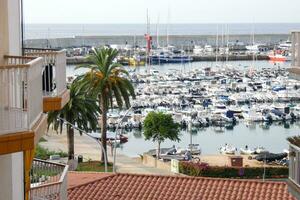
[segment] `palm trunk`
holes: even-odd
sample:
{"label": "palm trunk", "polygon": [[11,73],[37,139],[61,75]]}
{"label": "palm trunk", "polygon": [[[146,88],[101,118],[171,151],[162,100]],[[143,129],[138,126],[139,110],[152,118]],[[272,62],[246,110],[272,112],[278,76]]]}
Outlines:
{"label": "palm trunk", "polygon": [[74,158],[74,130],[69,124],[67,127],[67,134],[68,150],[68,160],[73,160]]}
{"label": "palm trunk", "polygon": [[103,147],[105,151],[106,152],[102,152],[101,157],[101,162],[103,162],[106,160],[103,158],[107,157],[107,111],[106,104],[104,98],[101,98],[100,105],[102,113],[101,122],[101,142]]}
{"label": "palm trunk", "polygon": [[160,141],[158,141],[158,143],[156,155],[157,159],[160,159]]}

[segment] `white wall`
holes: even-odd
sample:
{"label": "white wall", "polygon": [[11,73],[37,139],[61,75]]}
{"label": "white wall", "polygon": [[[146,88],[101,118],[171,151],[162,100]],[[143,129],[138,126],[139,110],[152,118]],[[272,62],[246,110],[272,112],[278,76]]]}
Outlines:
{"label": "white wall", "polygon": [[20,0],[0,0],[0,63],[3,63],[3,55],[7,54],[14,55],[21,55],[21,15]]}
{"label": "white wall", "polygon": [[[0,64],[3,63],[3,55],[7,54],[16,55],[21,55],[21,36],[20,13],[20,0],[0,0]],[[19,152],[17,153],[4,155],[0,155],[0,200],[24,200],[24,187],[23,152]]]}
{"label": "white wall", "polygon": [[20,0],[9,0],[8,3],[8,20],[9,40],[9,54],[12,55],[20,55],[22,54],[21,47],[21,13]]}
{"label": "white wall", "polygon": [[0,200],[23,200],[24,198],[24,178],[23,174],[24,174],[23,158],[23,154],[22,152],[18,152],[18,153],[9,154],[5,155],[0,155]]}

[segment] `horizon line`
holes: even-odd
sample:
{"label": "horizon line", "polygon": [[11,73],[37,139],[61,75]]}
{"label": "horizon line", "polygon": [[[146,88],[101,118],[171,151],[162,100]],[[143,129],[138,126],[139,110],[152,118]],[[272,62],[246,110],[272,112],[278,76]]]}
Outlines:
{"label": "horizon line", "polygon": [[[190,22],[186,22],[184,23],[169,23],[170,26],[171,25],[179,25],[188,24],[192,25],[195,24],[212,24],[216,25],[220,24],[224,25],[229,24],[300,24],[300,22],[254,22],[256,23],[250,22],[229,22],[231,23],[219,22],[221,23],[216,22],[206,23],[207,22],[202,23]],[[61,22],[55,23],[46,23],[34,22],[26,23],[25,21],[25,25],[63,25],[67,24],[74,25],[145,25],[145,23],[67,23],[69,22],[63,23],[59,23]],[[163,25],[168,24],[168,23],[159,23],[159,25]],[[155,25],[158,23],[149,23]]]}

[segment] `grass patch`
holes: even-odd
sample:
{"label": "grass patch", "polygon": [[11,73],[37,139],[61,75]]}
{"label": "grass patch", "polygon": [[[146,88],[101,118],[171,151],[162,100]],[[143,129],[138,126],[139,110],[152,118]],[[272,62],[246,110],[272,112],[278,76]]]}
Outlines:
{"label": "grass patch", "polygon": [[47,140],[43,137],[41,137],[39,141],[40,142],[47,142]]}
{"label": "grass patch", "polygon": [[[100,172],[105,172],[105,167],[104,163],[97,161],[89,161],[87,162],[79,163],[77,167],[76,171],[83,171]],[[113,167],[112,163],[108,163],[108,172],[112,172]]]}
{"label": "grass patch", "polygon": [[38,144],[36,147],[35,152],[35,158],[36,158],[40,159],[45,160],[49,159],[51,155],[60,155],[60,157],[66,157],[69,155],[65,152],[61,151],[51,151],[46,148],[44,148]]}

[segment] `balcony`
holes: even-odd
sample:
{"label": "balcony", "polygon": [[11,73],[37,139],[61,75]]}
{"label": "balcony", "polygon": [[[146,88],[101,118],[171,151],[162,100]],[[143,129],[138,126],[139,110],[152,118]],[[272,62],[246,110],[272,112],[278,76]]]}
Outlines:
{"label": "balcony", "polygon": [[67,200],[67,178],[68,166],[51,162],[41,160],[37,159],[34,159],[32,165],[30,173],[31,185],[29,195],[30,200],[47,200],[51,199],[56,200],[60,199],[61,200]]}
{"label": "balcony", "polygon": [[42,88],[41,84],[42,78],[42,58],[15,56],[4,56],[4,63],[0,63],[0,155],[2,154],[16,152],[31,149],[33,149],[34,142],[37,142],[44,133],[47,125],[47,116],[43,114],[43,109]]}
{"label": "balcony", "polygon": [[291,144],[290,142],[289,157],[289,179],[288,183],[289,187],[289,191],[296,197],[299,199],[300,197],[300,148],[294,144]]}
{"label": "balcony", "polygon": [[24,48],[24,52],[26,56],[30,56],[43,57],[43,74],[41,84],[42,82],[43,96],[43,111],[45,112],[61,110],[65,106],[69,100],[70,96],[69,92],[66,86],[66,54],[65,50],[42,49],[32,48]]}

